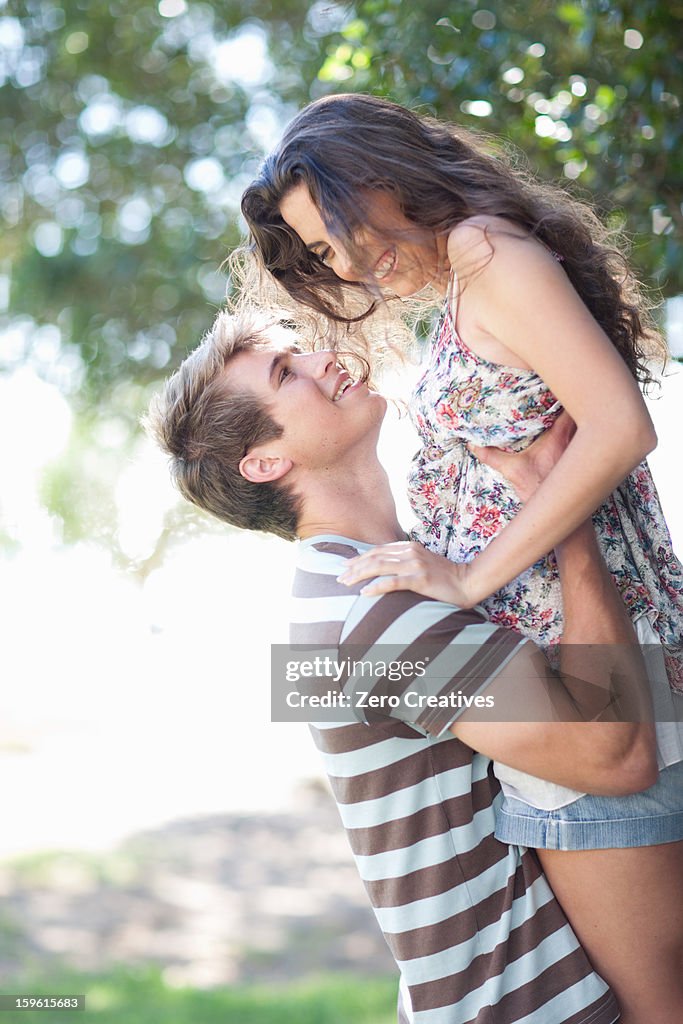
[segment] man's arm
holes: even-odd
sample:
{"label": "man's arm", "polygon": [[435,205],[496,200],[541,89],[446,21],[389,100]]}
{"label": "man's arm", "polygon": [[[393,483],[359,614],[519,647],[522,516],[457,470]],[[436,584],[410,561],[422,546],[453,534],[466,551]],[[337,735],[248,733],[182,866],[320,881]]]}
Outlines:
{"label": "man's arm", "polygon": [[[599,551],[592,523],[586,522],[556,550],[561,578],[565,625],[560,651],[560,677],[539,661],[538,651],[529,644],[522,648],[496,678],[486,693],[494,695],[498,714],[504,718],[506,704],[518,718],[520,702],[536,708],[550,695],[555,715],[563,721],[487,723],[468,721],[466,714],[455,722],[451,731],[464,742],[497,761],[557,783],[597,794],[622,795],[646,788],[656,782],[657,770],[649,681],[630,618]],[[525,463],[514,456],[496,457],[497,467],[511,476],[511,466],[524,472]],[[512,481],[523,492],[521,479]]]}

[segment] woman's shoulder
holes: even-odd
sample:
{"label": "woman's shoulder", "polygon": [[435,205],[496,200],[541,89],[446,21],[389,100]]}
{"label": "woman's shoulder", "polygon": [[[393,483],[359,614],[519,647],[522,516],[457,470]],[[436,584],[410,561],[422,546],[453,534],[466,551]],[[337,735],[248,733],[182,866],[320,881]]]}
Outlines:
{"label": "woman's shoulder", "polygon": [[485,257],[490,257],[500,246],[502,256],[511,251],[519,254],[521,242],[531,251],[547,252],[545,246],[532,236],[531,232],[513,220],[484,213],[479,213],[472,217],[468,217],[451,228],[447,245],[450,259],[467,256],[472,257],[480,254]]}
{"label": "woman's shoulder", "polygon": [[477,278],[483,270],[488,270],[487,279],[497,276],[507,280],[510,272],[518,279],[523,267],[527,264],[534,275],[557,262],[546,246],[534,237],[532,233],[514,221],[494,215],[478,214],[462,221],[453,227],[448,235],[447,252],[451,267],[458,278]]}
{"label": "woman's shoulder", "polygon": [[490,214],[477,214],[466,218],[452,227],[449,234],[449,239],[475,239],[492,232],[519,238],[530,238],[530,232],[521,225],[510,219]]}

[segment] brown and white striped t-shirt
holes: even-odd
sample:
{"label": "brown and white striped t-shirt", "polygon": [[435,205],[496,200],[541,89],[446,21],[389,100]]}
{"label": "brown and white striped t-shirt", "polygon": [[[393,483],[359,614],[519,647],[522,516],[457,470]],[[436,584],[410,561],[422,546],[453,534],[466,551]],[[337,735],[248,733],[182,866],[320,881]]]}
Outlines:
{"label": "brown and white striped t-shirt", "polygon": [[[488,759],[468,749],[447,730],[458,711],[417,722],[386,717],[372,722],[312,723],[313,738],[320,749],[358,867],[379,923],[401,972],[399,1022],[416,1024],[610,1024],[619,1018],[613,994],[594,972],[531,852],[502,844],[494,838],[495,806],[501,794]],[[493,679],[521,639],[487,623],[478,612],[465,611],[403,591],[367,598],[335,581],[349,559],[370,546],[329,534],[301,542],[293,592],[291,643],[343,648],[345,642],[368,646],[399,636],[406,650],[424,637],[481,645],[485,680]]]}

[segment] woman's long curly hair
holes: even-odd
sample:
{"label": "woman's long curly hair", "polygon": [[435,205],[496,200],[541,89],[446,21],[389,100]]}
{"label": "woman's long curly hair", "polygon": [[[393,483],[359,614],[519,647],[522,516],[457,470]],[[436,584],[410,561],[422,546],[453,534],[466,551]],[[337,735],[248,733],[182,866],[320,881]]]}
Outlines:
{"label": "woman's long curly hair", "polygon": [[[654,357],[666,358],[666,346],[657,331],[637,282],[613,235],[590,207],[557,187],[539,182],[490,140],[377,97],[359,94],[342,94],[317,100],[299,112],[242,197],[242,211],[251,232],[247,248],[261,271],[266,270],[295,302],[310,308],[329,323],[351,327],[370,318],[382,305],[379,289],[366,283],[343,283],[320,258],[309,250],[280,214],[280,202],[296,185],[305,184],[329,232],[353,252],[354,233],[371,223],[371,214],[363,199],[376,189],[391,193],[405,216],[421,234],[422,242],[446,235],[461,221],[479,214],[498,216],[516,224],[557,254],[574,288],[622,356],[634,377],[644,384],[653,381],[647,362]],[[372,228],[391,240],[390,228],[373,224]]]}

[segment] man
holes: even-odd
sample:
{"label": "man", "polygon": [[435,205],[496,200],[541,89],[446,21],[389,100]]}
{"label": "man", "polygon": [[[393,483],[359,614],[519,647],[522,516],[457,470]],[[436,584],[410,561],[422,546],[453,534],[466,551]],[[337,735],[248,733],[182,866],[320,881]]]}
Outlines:
{"label": "man", "polygon": [[[228,522],[301,540],[291,641],[340,648],[352,644],[366,650],[379,641],[399,644],[403,652],[427,641],[448,652],[465,643],[468,655],[462,671],[441,690],[492,693],[501,703],[538,698],[538,687],[555,687],[553,697],[575,721],[523,723],[473,721],[456,710],[429,707],[372,722],[320,723],[311,731],[322,754],[359,869],[380,924],[401,971],[400,1021],[418,1024],[611,1024],[619,1015],[613,996],[593,971],[531,853],[499,843],[493,836],[498,785],[491,770],[491,758],[566,786],[616,795],[650,786],[656,771],[650,726],[633,721],[586,727],[582,693],[568,677],[570,696],[549,670],[539,673],[536,648],[513,633],[490,625],[476,609],[467,611],[402,590],[374,597],[338,581],[350,558],[374,546],[404,539],[387,479],[375,451],[387,403],[361,379],[354,381],[332,352],[302,352],[292,332],[256,316],[220,314],[211,333],[171,379],[149,422],[160,444],[172,457],[172,472],[181,491],[190,500]],[[641,701],[646,688],[628,617],[598,552],[590,524],[568,539],[558,552],[566,620],[565,638],[574,676],[582,675],[571,641],[629,647],[633,655],[622,672],[620,699]],[[609,699],[595,705],[600,679],[588,695],[589,717],[610,717]],[[522,482],[539,469],[530,455],[519,471]]]}

